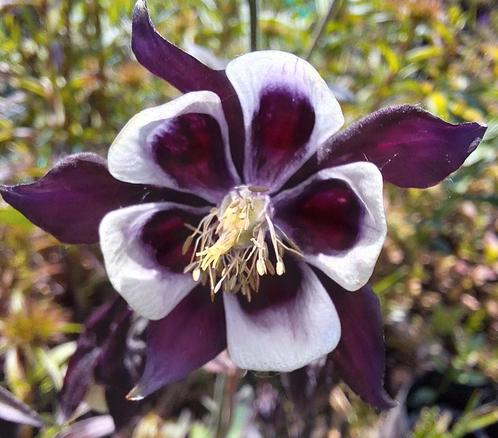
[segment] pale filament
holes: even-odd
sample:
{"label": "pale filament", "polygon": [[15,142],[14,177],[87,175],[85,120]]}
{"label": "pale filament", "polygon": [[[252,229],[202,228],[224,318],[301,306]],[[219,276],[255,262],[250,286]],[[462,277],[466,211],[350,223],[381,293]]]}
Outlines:
{"label": "pale filament", "polygon": [[[279,228],[278,233],[272,221],[268,197],[264,195],[265,189],[256,187],[242,187],[236,189],[227,196],[219,208],[214,208],[202,219],[197,227],[186,224],[193,232],[185,241],[182,250],[185,255],[194,242],[192,257],[189,264],[185,267],[184,272],[191,272],[194,281],[201,281],[203,285],[209,284],[212,299],[218,291],[234,293],[241,292],[250,302],[252,294],[258,291],[260,284],[260,277],[264,275],[282,275],[286,272],[283,260],[284,251],[288,251],[302,257],[300,251]],[[275,264],[270,259],[270,252],[265,238],[267,231],[269,235]],[[289,244],[283,242],[282,238]]]}

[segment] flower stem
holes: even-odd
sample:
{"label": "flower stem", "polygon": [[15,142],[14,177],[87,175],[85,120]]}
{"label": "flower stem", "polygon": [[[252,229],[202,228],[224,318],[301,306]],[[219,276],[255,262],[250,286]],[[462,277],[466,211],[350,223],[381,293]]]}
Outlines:
{"label": "flower stem", "polygon": [[215,438],[224,438],[226,437],[231,425],[235,402],[235,396],[237,392],[237,388],[238,382],[242,374],[241,370],[237,369],[234,373],[219,374],[218,377],[222,379],[222,389],[219,402],[219,414],[216,429]]}
{"label": "flower stem", "polygon": [[258,50],[258,9],[257,0],[248,0],[249,9],[250,15],[250,51],[254,51]]}
{"label": "flower stem", "polygon": [[330,4],[327,13],[323,16],[314,30],[312,37],[312,43],[307,52],[305,57],[306,61],[310,59],[319,41],[323,34],[327,24],[332,17],[334,13],[337,9],[336,6],[341,2],[334,0],[330,0]]}

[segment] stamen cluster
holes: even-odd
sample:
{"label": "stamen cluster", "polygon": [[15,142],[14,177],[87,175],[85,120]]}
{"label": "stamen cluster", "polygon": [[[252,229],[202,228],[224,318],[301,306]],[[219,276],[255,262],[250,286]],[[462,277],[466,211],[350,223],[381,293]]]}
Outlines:
{"label": "stamen cluster", "polygon": [[[202,219],[197,227],[186,224],[193,232],[186,240],[182,249],[184,254],[188,252],[193,242],[195,241],[191,259],[184,272],[191,272],[194,281],[201,281],[203,285],[209,283],[212,299],[219,290],[234,293],[241,292],[250,302],[252,294],[258,291],[260,283],[260,277],[266,274],[273,275],[283,275],[285,271],[283,255],[286,250],[301,256],[300,252],[284,233],[278,228],[279,236],[271,219],[270,197],[265,194],[266,188],[241,186],[236,188],[226,196],[219,208],[214,208]],[[269,235],[275,266],[270,259],[270,252],[266,238],[267,232]],[[289,246],[283,242],[279,235],[284,237]]]}

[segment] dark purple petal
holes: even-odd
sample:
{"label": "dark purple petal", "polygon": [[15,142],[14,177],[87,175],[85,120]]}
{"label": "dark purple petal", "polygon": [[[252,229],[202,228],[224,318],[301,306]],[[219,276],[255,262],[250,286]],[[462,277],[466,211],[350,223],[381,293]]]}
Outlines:
{"label": "dark purple petal", "polygon": [[215,118],[208,114],[191,113],[181,115],[164,123],[154,131],[150,139],[150,147],[154,158],[157,163],[175,182],[177,186],[186,189],[191,188],[194,192],[200,188],[211,191],[217,189],[226,192],[235,185],[234,177],[229,170],[220,126]]}
{"label": "dark purple petal", "polygon": [[136,2],[133,14],[132,41],[132,49],[138,61],[152,73],[168,82],[184,93],[192,91],[207,90],[216,91],[212,88],[217,88],[225,81],[222,72],[213,70],[162,37],[156,30],[149,16],[146,1],[140,0]]}
{"label": "dark purple petal", "polygon": [[126,375],[125,381],[130,374],[124,364],[124,359],[127,352],[127,341],[133,315],[133,311],[126,305],[122,299],[117,299],[112,313],[109,316],[113,319],[107,321],[105,336],[99,344],[100,349],[100,353],[95,370],[95,377],[97,382],[104,385],[117,386],[123,385],[124,382],[117,375]]}
{"label": "dark purple petal", "polygon": [[12,186],[0,186],[0,191],[5,201],[20,211],[31,221],[60,240],[67,243],[94,243],[99,241],[98,226],[104,215],[110,211],[131,204],[166,198],[170,200],[187,200],[187,196],[163,189],[161,190],[147,186],[125,183],[114,179],[108,171],[105,159],[93,153],[82,153],[69,156],[61,161],[42,178],[31,184]]}
{"label": "dark purple petal", "polygon": [[193,232],[184,225],[189,224],[196,227],[202,217],[177,208],[172,210],[166,210],[155,213],[144,225],[142,231],[141,238],[144,243],[150,250],[152,256],[159,264],[173,272],[182,273],[184,269],[190,262],[193,248],[191,247],[188,252],[182,255],[182,247],[187,238]]}
{"label": "dark purple petal", "polygon": [[315,182],[307,187],[296,196],[282,199],[275,207],[275,218],[278,223],[285,223],[285,230],[302,251],[312,254],[323,252],[327,253],[347,250],[353,246],[357,240],[360,232],[362,217],[364,213],[361,201],[349,185],[344,181],[337,179],[329,179]]}
{"label": "dark purple petal", "polygon": [[64,419],[68,419],[84,399],[90,386],[94,380],[94,372],[100,353],[100,349],[96,346],[92,346],[86,347],[78,345],[76,352],[70,359],[67,371],[64,379],[64,383],[60,395],[60,403],[62,412]]}
{"label": "dark purple petal", "polygon": [[[99,363],[99,359],[103,351],[104,344],[109,343],[109,338],[113,335],[111,328],[116,320],[121,320],[130,316],[131,311],[128,309],[124,300],[117,296],[116,298],[102,305],[91,314],[85,323],[85,329],[78,339],[77,344],[77,349],[69,361],[63,385],[59,397],[62,413],[65,419],[69,418],[83,400],[91,383],[94,381],[94,376],[95,370]],[[107,366],[112,367],[112,362]],[[114,358],[115,361],[121,358]]]}
{"label": "dark purple petal", "polygon": [[425,188],[436,184],[460,167],[469,154],[475,150],[486,131],[486,127],[478,123],[450,124],[415,106],[405,105],[384,108],[357,122],[341,133],[333,137],[317,155],[314,167],[321,169],[357,161],[369,161],[377,165],[381,171],[385,180],[401,187],[410,187]]}
{"label": "dark purple petal", "polygon": [[[112,418],[115,425],[116,431],[125,430],[136,425],[143,415],[143,409],[145,402],[140,402],[128,400],[125,396],[129,393],[129,389],[133,387],[136,381],[131,382],[128,378],[120,379],[121,374],[117,373],[114,381],[119,381],[120,385],[114,388],[112,384],[106,385],[105,392],[105,398],[108,411]],[[128,435],[114,435],[118,437],[122,436],[125,437]]]}
{"label": "dark purple petal", "polygon": [[341,326],[341,338],[337,347],[329,356],[342,379],[366,402],[380,409],[387,409],[396,405],[385,392],[383,386],[383,380],[385,369],[385,355],[383,333],[383,322],[378,298],[368,285],[355,292],[346,291],[337,284],[321,273],[317,272],[321,280],[328,292],[337,310]]}
{"label": "dark purple petal", "polygon": [[275,179],[276,171],[285,168],[289,163],[300,160],[296,156],[303,155],[307,151],[303,148],[309,140],[315,124],[315,112],[307,96],[297,91],[290,90],[286,88],[275,86],[265,90],[261,93],[259,107],[253,116],[251,127],[252,146],[250,150],[252,165],[250,180],[255,183],[270,186]]}
{"label": "dark purple petal", "polygon": [[133,17],[132,42],[132,49],[138,61],[151,72],[174,86],[184,93],[192,91],[208,90],[217,93],[221,100],[229,128],[233,158],[237,166],[240,166],[243,159],[244,131],[242,112],[236,92],[223,71],[212,70],[190,55],[163,38],[155,29],[150,19],[145,0],[136,1]]}
{"label": "dark purple petal", "polygon": [[18,399],[11,393],[3,387],[0,387],[0,419],[15,423],[33,426],[38,428],[43,426],[43,421],[41,417],[27,405]]}
{"label": "dark purple petal", "polygon": [[[133,425],[138,420],[143,404],[127,400],[126,396],[130,389],[135,385],[143,371],[143,361],[145,353],[145,345],[143,341],[143,328],[148,322],[143,319],[136,320],[132,326],[132,312],[128,311],[120,314],[109,327],[109,335],[102,346],[101,351],[95,371],[95,380],[105,388],[105,398],[109,413],[112,417],[117,430]],[[142,328],[135,340],[133,337],[133,327],[139,324]]]}
{"label": "dark purple petal", "polygon": [[209,291],[202,286],[198,286],[178,304],[174,310],[161,320],[153,321],[149,323],[147,338],[147,350],[145,371],[137,386],[129,395],[129,399],[140,399],[150,394],[163,386],[183,378],[217,356],[226,346],[225,321],[224,312],[221,300],[211,301]]}

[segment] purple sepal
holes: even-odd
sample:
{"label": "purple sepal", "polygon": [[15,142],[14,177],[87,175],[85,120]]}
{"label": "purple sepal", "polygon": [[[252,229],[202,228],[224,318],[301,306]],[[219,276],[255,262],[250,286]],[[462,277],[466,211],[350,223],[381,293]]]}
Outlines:
{"label": "purple sepal", "polygon": [[162,37],[156,30],[149,16],[146,1],[140,0],[136,2],[133,14],[132,35],[132,49],[138,61],[153,74],[163,79],[184,93],[192,91],[207,90],[213,91],[221,86],[225,86],[228,82],[222,71],[213,70]]}
{"label": "purple sepal", "polygon": [[220,97],[229,129],[230,142],[234,161],[239,168],[243,160],[244,130],[242,111],[236,92],[227,77],[224,71],[213,70],[162,37],[156,30],[149,16],[145,0],[138,0],[135,5],[133,16],[132,35],[132,49],[138,61],[153,74],[163,79],[184,93],[194,91],[206,90],[214,92]]}
{"label": "purple sepal", "polygon": [[121,207],[137,203],[155,201],[167,199],[174,202],[174,196],[179,201],[189,202],[185,195],[163,189],[122,182],[113,178],[107,168],[106,160],[94,153],[81,153],[66,157],[43,177],[34,183],[14,186],[0,186],[0,191],[5,201],[21,212],[32,222],[65,243],[95,243],[99,241],[98,230],[99,224],[104,215],[110,211]]}
{"label": "purple sepal", "polygon": [[307,166],[321,169],[357,161],[370,161],[378,166],[385,180],[403,188],[426,188],[438,183],[460,167],[470,153],[474,151],[480,142],[487,128],[479,123],[450,124],[418,107],[410,105],[403,105],[384,108],[375,112],[355,123],[347,129],[331,138]]}
{"label": "purple sepal", "polygon": [[[117,431],[133,425],[138,421],[142,403],[133,402],[126,399],[126,395],[138,380],[143,369],[143,363],[145,347],[140,331],[137,338],[133,333],[132,314],[132,310],[128,309],[116,315],[109,329],[109,335],[102,347],[98,362],[95,371],[95,380],[105,388],[105,398],[109,413],[112,417]],[[142,326],[146,324],[146,320],[142,319],[138,321]]]}
{"label": "purple sepal", "polygon": [[146,361],[144,373],[137,386],[130,393],[128,397],[133,400],[140,400],[165,385],[180,380],[215,357],[226,348],[226,334],[223,304],[221,299],[216,299],[213,303],[206,288],[198,286],[178,304],[174,310],[161,320],[150,321],[148,328]]}
{"label": "purple sepal", "polygon": [[[34,411],[28,406],[20,400],[13,394],[4,388],[0,386],[0,420],[6,420],[6,421],[20,424],[24,424],[39,428],[43,426],[43,419]],[[12,436],[8,434],[1,436]],[[2,427],[0,430],[5,431]]]}
{"label": "purple sepal", "polygon": [[[89,387],[94,380],[96,368],[98,367],[102,357],[108,357],[105,349],[113,345],[112,337],[115,333],[116,322],[130,317],[131,313],[122,297],[116,296],[116,298],[100,306],[90,315],[85,324],[85,329],[78,339],[76,351],[70,359],[62,388],[59,396],[61,411],[64,419],[69,418],[83,400]],[[103,364],[111,369],[113,363]],[[119,362],[123,358],[114,358]]]}
{"label": "purple sepal", "polygon": [[396,404],[386,393],[383,387],[383,380],[385,369],[385,356],[382,317],[378,298],[368,285],[355,292],[346,291],[322,273],[318,273],[321,281],[327,290],[336,308],[341,324],[341,338],[337,347],[329,355],[328,360],[333,362],[334,366],[341,378],[366,402],[379,409],[390,409]]}

